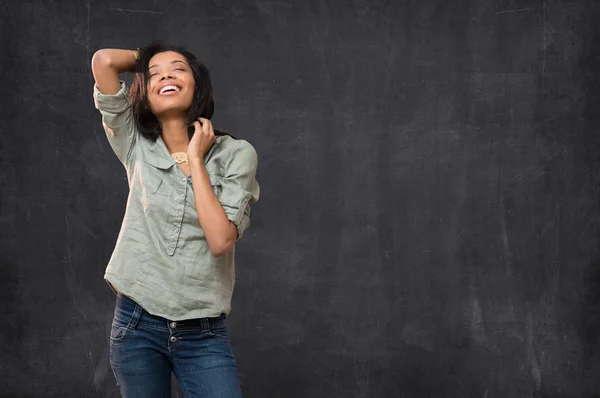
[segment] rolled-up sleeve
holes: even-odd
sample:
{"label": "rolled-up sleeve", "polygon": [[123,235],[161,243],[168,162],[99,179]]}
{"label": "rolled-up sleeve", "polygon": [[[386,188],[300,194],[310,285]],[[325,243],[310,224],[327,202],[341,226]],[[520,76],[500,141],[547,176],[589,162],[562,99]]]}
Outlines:
{"label": "rolled-up sleeve", "polygon": [[242,237],[244,232],[250,226],[250,204],[258,201],[260,192],[259,186],[256,180],[256,172],[258,164],[258,159],[257,152],[251,144],[243,140],[239,140],[231,150],[223,178],[221,180],[221,193],[219,196],[219,200],[229,220],[236,225],[238,232],[238,240]]}
{"label": "rolled-up sleeve", "polygon": [[126,164],[137,138],[137,128],[135,122],[131,105],[128,98],[126,85],[124,81],[121,81],[121,88],[117,93],[110,95],[102,94],[96,85],[93,86],[93,94],[95,107],[101,112],[103,126],[110,145],[117,156],[122,163]]}

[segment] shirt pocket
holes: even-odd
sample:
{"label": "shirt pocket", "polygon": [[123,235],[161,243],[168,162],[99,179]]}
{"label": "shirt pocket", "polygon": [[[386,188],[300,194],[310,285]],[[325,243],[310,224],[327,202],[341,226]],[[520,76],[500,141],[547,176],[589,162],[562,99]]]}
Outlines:
{"label": "shirt pocket", "polygon": [[149,156],[145,158],[145,177],[144,184],[149,192],[154,195],[168,196],[171,195],[173,189],[173,185],[169,183],[170,174],[168,170],[175,165],[168,160],[155,156]]}

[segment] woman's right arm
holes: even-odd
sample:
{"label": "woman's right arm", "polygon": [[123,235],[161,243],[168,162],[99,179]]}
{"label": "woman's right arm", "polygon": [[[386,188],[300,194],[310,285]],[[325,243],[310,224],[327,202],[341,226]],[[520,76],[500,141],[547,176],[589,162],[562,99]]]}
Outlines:
{"label": "woman's right arm", "polygon": [[136,124],[125,83],[120,81],[119,72],[133,71],[136,64],[136,53],[131,50],[107,49],[100,49],[94,55],[91,62],[95,83],[93,90],[95,106],[102,114],[103,126],[112,149],[123,164],[127,165],[130,160],[131,153],[137,139],[137,133]]}
{"label": "woman's right arm", "polygon": [[100,49],[93,55],[91,63],[92,71],[97,87],[102,94],[109,95],[116,94],[120,89],[119,73],[124,72],[132,72],[136,64],[136,55],[135,51],[118,49]]}

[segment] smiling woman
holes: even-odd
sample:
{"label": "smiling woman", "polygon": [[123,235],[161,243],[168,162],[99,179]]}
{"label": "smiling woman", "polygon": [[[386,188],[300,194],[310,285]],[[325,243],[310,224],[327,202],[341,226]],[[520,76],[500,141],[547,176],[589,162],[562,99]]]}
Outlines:
{"label": "smiling woman", "polygon": [[[108,141],[127,172],[130,192],[125,215],[116,245],[106,270],[105,279],[118,296],[110,337],[110,362],[123,396],[170,397],[170,374],[175,374],[186,396],[237,397],[241,395],[234,358],[227,335],[225,320],[230,311],[235,276],[234,247],[250,224],[250,205],[259,199],[259,187],[256,181],[257,157],[255,149],[247,142],[215,130],[210,120],[214,111],[213,90],[209,70],[187,49],[161,42],[157,42],[138,50],[104,49],[97,51],[92,60],[92,69],[96,83],[93,88],[95,105],[100,112]],[[134,72],[135,76],[130,91],[119,77],[121,72]]]}
{"label": "smiling woman", "polygon": [[[158,117],[166,118],[170,116],[179,117],[178,113],[185,114],[190,108],[195,90],[195,84],[194,77],[189,66],[181,54],[170,51],[157,54],[152,59],[157,63],[149,67],[149,78],[147,96],[152,113]],[[160,79],[166,74],[171,74],[174,79]]]}
{"label": "smiling woman", "polygon": [[[156,42],[139,51],[139,59],[136,66],[136,74],[131,89],[131,100],[135,117],[139,120],[141,133],[146,135],[153,139],[157,137],[161,128],[158,117],[169,117],[168,112],[178,112],[182,117],[185,113],[186,122],[190,126],[199,116],[210,120],[214,111],[213,92],[209,69],[191,53],[182,48],[166,43]],[[161,101],[168,99],[158,91],[167,85],[173,85],[180,91],[169,101]],[[189,139],[195,130],[190,127],[189,132]],[[169,79],[160,79],[169,73]],[[216,131],[217,135],[223,134]]]}

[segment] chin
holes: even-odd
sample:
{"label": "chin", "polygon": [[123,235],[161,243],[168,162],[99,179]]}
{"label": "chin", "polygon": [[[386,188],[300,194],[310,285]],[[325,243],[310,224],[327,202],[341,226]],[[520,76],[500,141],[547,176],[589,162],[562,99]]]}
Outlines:
{"label": "chin", "polygon": [[180,105],[179,106],[175,105],[176,106],[158,106],[152,107],[151,105],[151,110],[154,115],[159,119],[167,117],[180,117],[187,118],[188,111],[190,106],[186,106]]}

